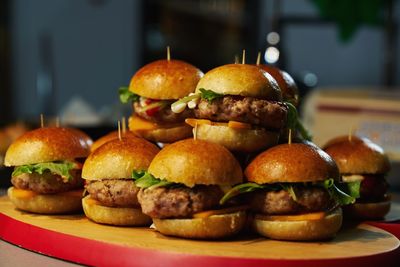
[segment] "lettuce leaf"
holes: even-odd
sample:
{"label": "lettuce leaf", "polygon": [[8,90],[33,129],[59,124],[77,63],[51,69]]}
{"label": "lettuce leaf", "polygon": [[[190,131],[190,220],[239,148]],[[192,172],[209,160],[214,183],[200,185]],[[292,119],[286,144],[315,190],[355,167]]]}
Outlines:
{"label": "lettuce leaf", "polygon": [[310,141],[312,140],[312,136],[304,126],[301,122],[298,117],[298,113],[296,108],[293,104],[289,102],[285,102],[285,103],[288,108],[287,123],[287,127],[290,129],[294,130],[298,130],[298,131],[304,139]]}
{"label": "lettuce leaf", "polygon": [[120,101],[123,103],[128,103],[130,101],[134,101],[132,102],[139,101],[140,97],[140,96],[130,91],[128,87],[120,87],[119,89],[119,93]]}
{"label": "lettuce leaf", "polygon": [[35,173],[42,174],[47,171],[52,173],[53,174],[60,175],[64,181],[68,181],[72,179],[73,179],[73,177],[70,173],[70,169],[71,170],[76,168],[76,163],[67,161],[63,161],[59,162],[50,162],[33,164],[20,166],[15,167],[15,168],[12,174],[13,177],[24,173],[28,173],[30,174]]}
{"label": "lettuce leaf", "polygon": [[355,202],[356,200],[356,198],[346,193],[338,188],[335,184],[333,179],[328,179],[323,182],[324,189],[325,188],[333,199],[341,206],[351,204]]}
{"label": "lettuce leaf", "polygon": [[138,187],[143,188],[149,188],[151,189],[163,186],[167,187],[170,186],[175,185],[179,185],[176,183],[170,182],[156,178],[152,175],[146,171],[133,171],[132,176],[132,177],[135,181],[135,185]]}
{"label": "lettuce leaf", "polygon": [[206,99],[209,103],[210,102],[217,98],[223,97],[225,95],[217,93],[211,90],[207,90],[203,88],[201,88],[198,90],[202,93],[200,95],[202,99]]}

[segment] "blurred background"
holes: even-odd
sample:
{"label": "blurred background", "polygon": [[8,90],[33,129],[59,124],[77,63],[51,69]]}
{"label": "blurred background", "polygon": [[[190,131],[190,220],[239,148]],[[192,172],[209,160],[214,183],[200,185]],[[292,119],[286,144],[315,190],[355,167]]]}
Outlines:
{"label": "blurred background", "polygon": [[132,75],[143,65],[154,60],[166,57],[166,46],[170,45],[172,58],[188,61],[205,72],[219,65],[231,63],[246,50],[246,63],[255,63],[258,51],[262,52],[262,62],[276,66],[289,72],[297,82],[303,99],[301,108],[304,121],[313,133],[316,142],[321,145],[333,135],[347,134],[350,128],[362,135],[370,137],[387,149],[393,160],[400,160],[400,94],[397,88],[400,83],[400,43],[398,29],[400,18],[400,3],[394,0],[229,0],[152,0],[132,1],[110,0],[1,0],[0,5],[0,126],[6,131],[11,126],[15,137],[26,126],[37,126],[41,112],[49,120],[58,116],[63,124],[73,125],[88,129],[94,139],[115,125],[118,118],[131,112],[131,106],[120,104],[117,91],[119,87],[128,84]]}

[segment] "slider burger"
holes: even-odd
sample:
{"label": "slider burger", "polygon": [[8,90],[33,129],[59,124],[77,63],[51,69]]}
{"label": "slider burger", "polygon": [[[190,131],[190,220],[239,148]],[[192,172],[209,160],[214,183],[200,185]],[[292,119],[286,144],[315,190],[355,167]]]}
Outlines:
{"label": "slider burger", "polygon": [[226,207],[220,205],[219,201],[224,194],[222,188],[242,182],[242,169],[234,157],[227,149],[220,145],[201,140],[186,139],[166,146],[153,160],[149,167],[148,172],[136,174],[136,185],[141,188],[138,196],[143,212],[151,217],[157,230],[166,235],[197,239],[214,239],[227,237],[236,234],[244,227],[246,220],[246,213],[243,206],[234,206]]}
{"label": "slider burger", "polygon": [[355,203],[344,207],[344,212],[352,217],[362,219],[376,219],[383,218],[389,212],[391,203],[387,194],[388,184],[385,179],[385,175],[390,171],[390,163],[382,148],[366,138],[342,136],[329,141],[324,149],[336,162],[342,177],[343,182],[347,185],[346,191],[359,197]]}
{"label": "slider burger", "polygon": [[50,127],[46,128],[40,128],[27,132],[15,140],[7,150],[5,158],[5,166],[15,166],[11,180],[13,187],[8,188],[8,195],[12,203],[19,209],[30,212],[46,214],[58,214],[76,212],[82,209],[81,202],[83,182],[81,175],[82,159],[89,155],[90,149],[91,139],[79,130],[57,127]]}
{"label": "slider burger", "polygon": [[255,214],[253,224],[254,229],[260,234],[272,239],[302,241],[327,239],[333,237],[341,227],[342,221],[342,213],[340,205],[354,202],[354,198],[339,190],[335,184],[339,179],[339,173],[335,162],[323,151],[314,145],[295,143],[291,144],[282,144],[269,149],[257,156],[244,171],[248,182],[234,187],[220,200],[222,204],[236,195],[246,193],[251,209]]}
{"label": "slider burger", "polygon": [[183,61],[177,60],[159,60],[148,64],[143,67],[132,77],[129,88],[120,88],[120,100],[125,103],[129,101],[133,101],[133,114],[129,119],[129,129],[137,135],[153,142],[169,143],[189,137],[192,135],[191,127],[185,124],[185,119],[192,116],[190,111],[183,112],[178,114],[172,112],[170,106],[174,101],[187,95],[194,91],[199,80],[203,75],[201,71],[195,67]]}
{"label": "slider burger", "polygon": [[195,118],[186,119],[186,123],[196,128],[196,138],[220,144],[232,151],[251,152],[258,151],[277,144],[280,130],[286,125],[288,107],[282,101],[282,95],[278,85],[274,78],[263,70],[253,65],[241,64],[228,64],[213,69],[205,74],[196,87],[196,94],[183,98],[172,105],[173,112],[184,112],[186,106],[194,111]]}
{"label": "slider burger", "polygon": [[132,172],[142,172],[146,171],[151,161],[159,151],[155,145],[143,139],[123,137],[123,138],[110,141],[104,144],[94,151],[87,159],[84,164],[82,172],[82,176],[86,181],[86,189],[89,195],[83,198],[82,203],[84,211],[87,217],[97,223],[126,226],[139,226],[151,224],[151,218],[143,214],[137,199],[137,195],[139,188],[135,186],[134,179],[132,179]]}

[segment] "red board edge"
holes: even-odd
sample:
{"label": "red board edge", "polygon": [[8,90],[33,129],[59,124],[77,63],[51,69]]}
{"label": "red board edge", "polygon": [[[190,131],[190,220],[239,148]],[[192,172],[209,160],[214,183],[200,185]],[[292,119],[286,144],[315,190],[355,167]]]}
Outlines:
{"label": "red board edge", "polygon": [[330,266],[353,267],[358,265],[367,266],[394,266],[400,255],[400,249],[398,248],[392,251],[376,255],[361,257],[343,258],[339,259],[307,260],[269,259],[259,259],[198,255],[187,254],[121,246],[60,233],[21,222],[10,217],[0,213],[0,238],[6,241],[30,250],[53,257],[77,263],[95,266],[139,266],[143,267],[152,266],[179,266],[183,264],[187,266],[200,267],[208,266],[206,267],[222,266],[226,267],[253,266],[266,266],[273,267],[278,266],[282,267],[291,266]]}

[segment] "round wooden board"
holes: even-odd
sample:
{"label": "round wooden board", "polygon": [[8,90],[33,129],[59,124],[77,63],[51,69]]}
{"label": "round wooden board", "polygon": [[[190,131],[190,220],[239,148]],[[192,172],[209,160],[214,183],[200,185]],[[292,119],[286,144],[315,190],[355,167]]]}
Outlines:
{"label": "round wooden board", "polygon": [[166,237],[149,228],[139,228],[117,227],[96,224],[86,219],[83,215],[51,216],[31,214],[16,210],[5,196],[0,201],[0,237],[5,240],[31,250],[40,252],[44,254],[68,260],[91,265],[116,265],[120,266],[136,264],[138,266],[153,266],[157,265],[174,266],[183,264],[193,266],[217,266],[221,264],[233,266],[245,266],[253,263],[259,266],[290,266],[294,264],[308,266],[311,260],[314,265],[325,266],[327,261],[338,266],[347,266],[358,263],[367,266],[373,266],[379,263],[391,263],[399,254],[400,241],[390,233],[370,225],[362,224],[352,227],[346,227],[340,231],[335,239],[325,242],[287,242],[270,240],[252,235],[242,235],[230,240],[218,241],[197,241]]}

